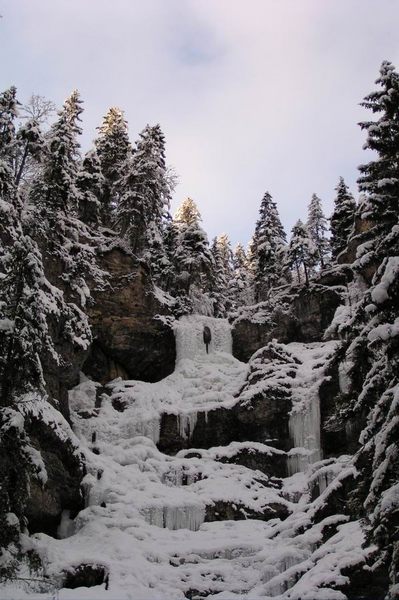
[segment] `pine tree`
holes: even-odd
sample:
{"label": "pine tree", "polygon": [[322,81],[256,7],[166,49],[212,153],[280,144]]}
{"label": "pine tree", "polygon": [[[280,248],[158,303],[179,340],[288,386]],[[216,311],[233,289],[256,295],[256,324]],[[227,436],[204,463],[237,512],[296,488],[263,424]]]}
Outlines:
{"label": "pine tree", "polygon": [[2,349],[0,360],[1,402],[2,407],[13,405],[20,394],[33,389],[44,391],[44,384],[41,359],[46,352],[56,354],[47,323],[48,313],[56,309],[53,300],[54,289],[46,282],[39,249],[29,236],[23,235],[21,231],[18,239],[10,246],[3,262],[3,272],[0,296],[0,345]]}
{"label": "pine tree", "polygon": [[367,132],[367,139],[364,148],[373,150],[378,154],[377,159],[359,167],[361,175],[358,181],[360,191],[366,195],[366,201],[362,207],[363,217],[369,217],[374,221],[376,229],[375,235],[389,231],[390,227],[397,222],[397,218],[399,206],[399,174],[398,170],[399,158],[399,75],[391,63],[384,61],[380,69],[380,75],[376,82],[381,88],[367,95],[361,105],[380,115],[377,121],[367,121],[360,123],[361,128]]}
{"label": "pine tree", "polygon": [[230,242],[226,234],[222,234],[214,239],[211,248],[214,261],[214,275],[212,285],[212,295],[215,306],[215,317],[225,317],[233,305],[231,295],[231,286],[233,274],[233,256]]}
{"label": "pine tree", "polygon": [[239,242],[233,252],[233,275],[231,285],[231,296],[234,302],[236,308],[252,304],[254,301],[253,286],[253,276],[250,267],[249,260],[242,245]]}
{"label": "pine tree", "polygon": [[16,87],[11,87],[0,95],[0,198],[5,200],[10,198],[15,201],[14,160],[16,148],[15,129],[15,125],[14,121],[17,116],[17,109],[18,103],[16,97]]}
{"label": "pine tree", "polygon": [[17,131],[16,140],[17,149],[14,163],[15,183],[17,187],[20,185],[24,178],[24,176],[30,165],[32,159],[38,163],[42,158],[45,146],[45,140],[39,126],[38,122],[32,119],[23,124]]}
{"label": "pine tree", "polygon": [[177,279],[178,285],[182,293],[189,297],[195,287],[201,294],[206,294],[211,291],[213,278],[214,262],[209,246],[207,235],[200,225],[201,216],[195,202],[190,198],[186,198],[178,209],[174,217],[174,221],[177,232],[175,263],[177,271]]}
{"label": "pine tree", "polygon": [[301,271],[303,267],[306,285],[309,285],[309,281],[310,271],[317,260],[318,253],[306,227],[299,219],[292,229],[292,236],[289,244],[287,256],[288,263],[291,268],[294,267],[297,275],[298,282],[301,283]]}
{"label": "pine tree", "polygon": [[131,156],[131,147],[128,134],[128,127],[122,110],[116,107],[111,107],[105,116],[99,130],[99,134],[95,142],[97,153],[101,166],[102,173],[104,177],[104,183],[100,200],[101,204],[100,217],[104,226],[109,227],[111,223],[113,215],[119,202],[120,196],[119,186],[124,174],[127,163]]}
{"label": "pine tree", "polygon": [[79,145],[76,137],[82,132],[79,123],[82,110],[79,93],[75,90],[66,100],[57,120],[50,129],[47,143],[46,156],[40,176],[31,189],[31,197],[35,205],[40,209],[42,217],[47,221],[53,223],[59,219],[60,215],[64,216],[77,213],[79,198],[79,192],[76,186],[79,164]]}
{"label": "pine tree", "polygon": [[99,159],[96,150],[94,149],[87,152],[84,158],[77,180],[77,186],[80,192],[79,203],[79,215],[83,222],[93,226],[98,226],[100,222],[100,214],[101,204],[100,199],[102,195],[104,180]]}
{"label": "pine tree", "polygon": [[332,259],[336,260],[337,256],[346,248],[349,236],[353,227],[356,209],[356,203],[342,177],[340,177],[336,190],[337,194],[334,203],[334,210],[330,220],[331,226],[331,238],[330,243]]}
{"label": "pine tree", "polygon": [[324,268],[329,249],[329,243],[326,237],[327,227],[327,220],[325,217],[323,212],[320,198],[315,194],[313,194],[308,209],[308,213],[307,228],[310,236],[317,250],[318,263],[322,269]]}
{"label": "pine tree", "polygon": [[140,139],[136,144],[135,151],[126,166],[126,174],[121,182],[121,194],[116,213],[116,223],[122,235],[128,242],[132,251],[145,260],[152,270],[156,281],[160,278],[165,257],[163,238],[164,221],[168,217],[171,192],[165,161],[165,152],[164,139],[160,125],[153,127],[147,126],[140,135]]}
{"label": "pine tree", "polygon": [[176,254],[178,242],[178,230],[176,224],[172,218],[166,220],[163,231],[164,261],[161,276],[161,288],[173,295],[176,290],[177,267],[176,262]]}
{"label": "pine tree", "polygon": [[285,282],[285,277],[282,271],[286,241],[286,236],[278,213],[277,206],[269,192],[266,192],[262,200],[259,212],[259,217],[255,229],[255,233],[253,239],[253,254],[255,273],[255,300],[258,302],[265,299],[270,289]]}
{"label": "pine tree", "polygon": [[201,215],[195,202],[189,196],[181,204],[178,208],[175,214],[174,219],[175,223],[182,225],[189,226],[198,226],[201,220]]}
{"label": "pine tree", "polygon": [[62,286],[65,292],[72,294],[71,299],[84,306],[90,294],[87,280],[101,284],[103,275],[96,265],[95,249],[89,246],[84,238],[81,242],[79,236],[86,237],[87,233],[83,231],[83,224],[77,217],[81,194],[78,185],[78,178],[80,165],[78,135],[81,131],[78,123],[82,110],[79,95],[75,90],[66,101],[56,122],[51,127],[47,141],[47,146],[40,175],[32,187],[30,197],[36,209],[30,216],[29,231],[38,242],[43,253],[45,269],[49,263],[53,264],[58,261],[57,269],[60,274],[56,285]]}

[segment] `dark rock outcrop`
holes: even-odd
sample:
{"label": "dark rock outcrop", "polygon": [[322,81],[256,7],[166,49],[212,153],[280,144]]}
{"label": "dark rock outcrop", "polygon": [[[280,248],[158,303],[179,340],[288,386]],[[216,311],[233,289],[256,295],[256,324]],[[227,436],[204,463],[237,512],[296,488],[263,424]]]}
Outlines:
{"label": "dark rock outcrop", "polygon": [[48,477],[44,485],[33,477],[30,483],[30,493],[25,514],[28,520],[28,528],[30,533],[43,532],[55,537],[60,523],[61,515],[64,510],[69,510],[72,517],[84,508],[84,501],[80,487],[82,479],[85,474],[83,458],[77,451],[70,441],[61,439],[52,426],[37,418],[30,417],[26,418],[26,430],[29,436],[30,444],[40,452]]}
{"label": "dark rock outcrop", "polygon": [[183,437],[180,426],[180,418],[177,414],[164,413],[161,418],[160,437],[157,447],[163,452],[172,455],[183,449],[193,448],[206,449],[216,446],[229,444],[232,441],[237,441],[237,423],[233,412],[223,407],[207,411],[202,411],[198,412],[196,422],[193,431],[188,431]]}
{"label": "dark rock outcrop", "polygon": [[153,382],[162,379],[174,370],[175,360],[175,341],[172,329],[156,316],[171,314],[168,305],[157,298],[148,272],[144,266],[120,248],[114,248],[101,255],[101,267],[109,273],[107,289],[93,291],[94,303],[89,312],[94,339],[89,356],[83,367],[84,372],[97,381],[105,383],[119,376]]}
{"label": "dark rock outcrop", "polygon": [[64,575],[63,588],[74,589],[82,587],[92,587],[105,584],[105,589],[108,589],[108,573],[105,566],[96,564],[81,564],[73,570],[65,572]]}
{"label": "dark rock outcrop", "polygon": [[206,511],[205,522],[209,522],[227,520],[234,520],[255,519],[265,521],[276,518],[283,520],[287,518],[289,514],[289,511],[286,505],[282,503],[272,503],[264,507],[261,511],[257,512],[242,504],[219,500],[206,507]]}
{"label": "dark rock outcrop", "polygon": [[285,453],[271,448],[266,451],[262,451],[258,449],[249,447],[238,449],[236,453],[225,456],[216,457],[215,460],[225,463],[241,465],[255,471],[260,471],[266,475],[275,477],[282,478],[287,476],[287,457]]}
{"label": "dark rock outcrop", "polygon": [[334,287],[320,283],[313,283],[309,286],[293,286],[289,288],[277,291],[275,296],[268,301],[251,307],[246,307],[233,322],[232,334],[233,338],[233,353],[236,358],[245,362],[258,350],[274,339],[281,343],[298,342],[314,342],[322,340],[324,332],[331,322],[337,307],[343,303],[346,290],[347,274],[343,273],[334,275],[330,272],[330,278],[325,273],[326,281],[334,283]]}
{"label": "dark rock outcrop", "polygon": [[239,401],[233,410],[237,420],[241,440],[257,441],[282,450],[287,450],[291,447],[289,432],[289,415],[292,405],[290,383],[296,376],[297,360],[290,354],[276,344],[270,343],[254,355],[249,365],[249,372],[246,383],[239,396]]}

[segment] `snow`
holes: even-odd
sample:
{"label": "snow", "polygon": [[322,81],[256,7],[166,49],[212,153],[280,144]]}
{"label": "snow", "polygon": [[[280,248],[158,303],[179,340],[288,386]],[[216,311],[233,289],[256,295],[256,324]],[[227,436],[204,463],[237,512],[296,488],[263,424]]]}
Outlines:
{"label": "snow", "polygon": [[371,291],[371,297],[373,302],[378,305],[382,303],[389,298],[389,289],[391,285],[395,282],[399,275],[399,257],[395,256],[393,257],[389,257],[385,265],[385,269],[380,281]]}
{"label": "snow", "polygon": [[[341,600],[345,596],[333,588],[346,582],[340,571],[347,566],[364,561],[366,553],[362,548],[363,536],[358,522],[348,523],[342,514],[313,523],[314,516],[345,477],[353,473],[348,459],[315,462],[319,456],[318,386],[336,343],[290,344],[283,348],[292,358],[289,368],[296,364],[296,377],[291,381],[293,402],[292,436],[304,458],[300,466],[306,470],[279,481],[241,465],[223,462],[242,452],[285,455],[283,451],[255,442],[234,442],[224,447],[182,450],[175,456],[167,456],[156,449],[161,415],[166,412],[178,415],[181,436],[189,440],[199,412],[234,406],[249,368],[232,357],[230,328],[227,321],[198,316],[182,318],[176,325],[177,357],[175,373],[157,383],[116,380],[104,388],[84,378],[70,394],[73,433],[58,412],[38,397],[30,409],[51,424],[59,435],[72,442],[85,457],[88,472],[82,483],[86,506],[74,520],[64,510],[56,540],[42,533],[32,536],[22,535],[23,548],[36,550],[42,558],[49,591],[30,588],[29,598],[48,600],[60,581],[60,573],[71,570],[83,563],[102,566],[109,575],[109,589],[104,585],[57,592],[59,600],[153,600],[157,598],[184,600],[190,590],[193,595],[229,599],[237,598],[254,600],[277,597],[281,600]],[[215,510],[218,502],[231,506],[242,520],[207,521],[209,511]],[[284,521],[275,516],[267,521],[251,518],[281,505],[289,515]],[[212,329],[213,339],[209,355],[204,350],[202,335],[204,323]],[[8,600],[27,597],[15,582],[4,589]],[[309,491],[316,481],[322,494],[311,503]],[[336,534],[323,542],[323,529],[327,526],[336,527]],[[285,381],[283,368],[275,381]],[[126,408],[116,411],[116,400]],[[96,406],[97,396],[103,401]]]}
{"label": "snow", "polygon": [[182,360],[190,359],[206,355],[206,348],[203,339],[203,331],[205,326],[209,327],[211,331],[212,337],[209,347],[209,353],[222,352],[232,355],[232,344],[231,327],[226,319],[216,319],[204,316],[193,315],[181,318],[175,325],[176,347],[176,362],[177,364]]}
{"label": "snow", "polygon": [[319,389],[328,361],[335,353],[338,342],[331,341],[322,343],[304,344],[291,343],[285,346],[301,365],[297,369],[295,378],[291,384],[293,408],[290,415],[289,428],[293,446],[289,453],[288,469],[290,474],[306,469],[308,465],[321,459],[320,426],[320,406]]}
{"label": "snow", "polygon": [[0,331],[7,331],[11,332],[14,330],[15,322],[16,321],[11,320],[8,318],[4,318],[0,319]]}

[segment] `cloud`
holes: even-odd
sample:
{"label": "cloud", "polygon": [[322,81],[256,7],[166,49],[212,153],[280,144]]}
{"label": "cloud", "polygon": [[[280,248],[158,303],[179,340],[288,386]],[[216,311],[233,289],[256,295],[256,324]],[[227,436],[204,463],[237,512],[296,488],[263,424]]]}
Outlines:
{"label": "cloud", "polygon": [[354,187],[357,164],[367,159],[361,148],[364,138],[356,123],[365,116],[358,103],[372,88],[382,59],[399,62],[399,47],[394,25],[399,17],[399,4],[390,0],[344,0],[187,0],[42,0],[12,0],[0,21],[2,54],[10,53],[4,64],[2,88],[14,82],[26,98],[34,90],[60,103],[70,90],[78,86],[85,100],[85,146],[89,144],[104,113],[114,103],[125,110],[133,140],[146,123],[160,122],[166,134],[168,159],[181,175],[175,204],[188,194],[198,201],[210,237],[223,230],[245,243],[251,235],[262,195],[268,188],[278,203],[287,230],[304,214],[312,193],[317,192],[325,201],[326,210],[330,211],[337,179],[342,173]]}

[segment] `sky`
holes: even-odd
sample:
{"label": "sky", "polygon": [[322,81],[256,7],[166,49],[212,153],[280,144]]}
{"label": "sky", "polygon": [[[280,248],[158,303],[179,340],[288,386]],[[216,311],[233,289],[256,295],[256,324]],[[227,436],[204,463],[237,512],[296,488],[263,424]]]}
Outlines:
{"label": "sky", "polygon": [[82,150],[88,150],[104,114],[111,105],[124,109],[132,142],[147,123],[160,123],[167,141],[167,160],[180,177],[171,208],[175,208],[187,195],[197,201],[209,238],[226,231],[234,242],[247,243],[252,235],[262,197],[267,189],[276,201],[287,233],[299,217],[304,221],[312,192],[321,196],[327,217],[331,214],[338,176],[343,176],[356,195],[357,166],[371,158],[362,148],[366,137],[356,123],[369,116],[358,104],[374,88],[381,62],[386,59],[399,66],[399,2],[395,0],[0,0],[0,90],[16,84],[20,101],[26,101],[32,93],[43,95],[60,105],[73,89],[78,88],[84,101]]}

